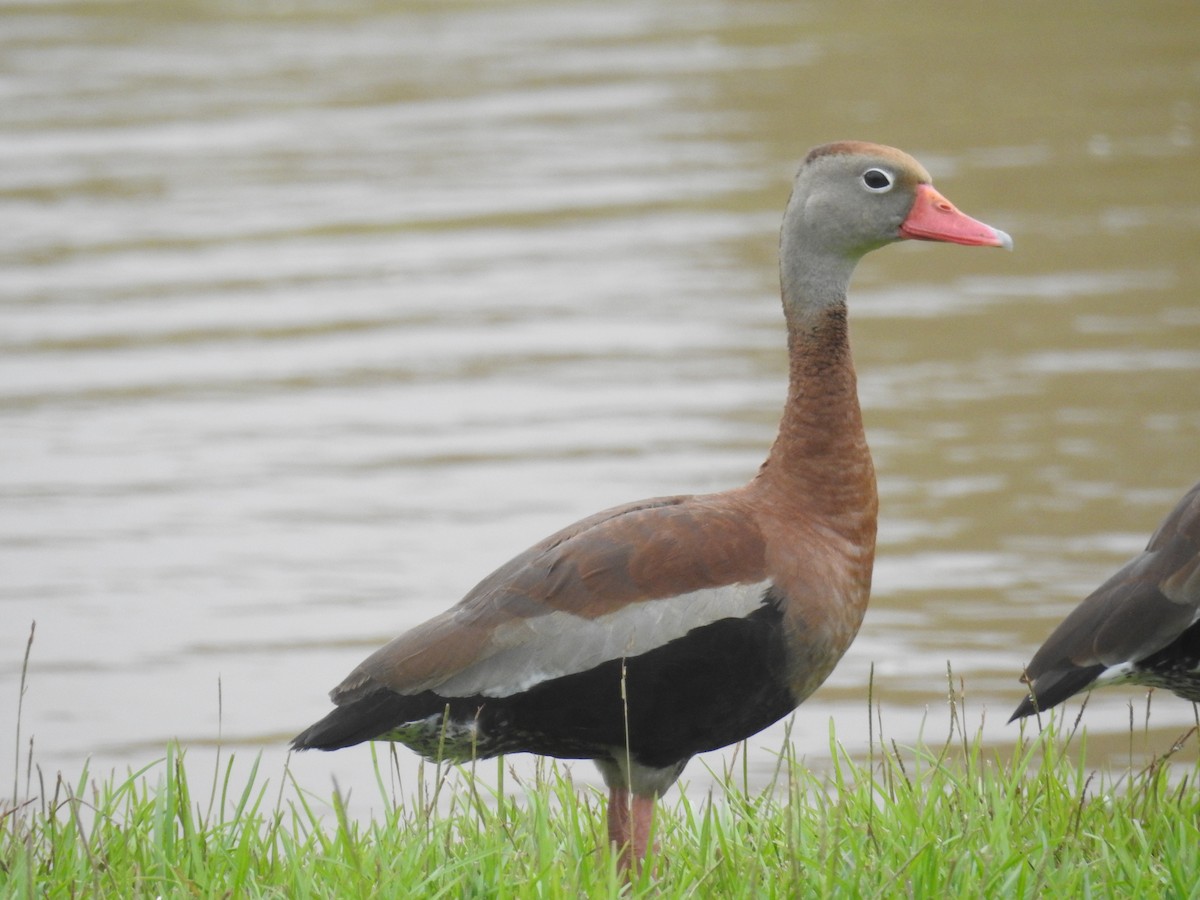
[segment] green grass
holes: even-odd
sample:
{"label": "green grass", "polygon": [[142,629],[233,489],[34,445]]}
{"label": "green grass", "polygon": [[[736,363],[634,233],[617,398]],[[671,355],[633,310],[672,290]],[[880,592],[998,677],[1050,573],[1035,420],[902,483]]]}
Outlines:
{"label": "green grass", "polygon": [[600,794],[572,783],[567,769],[549,762],[531,783],[518,782],[497,762],[494,788],[467,769],[429,768],[403,801],[392,796],[387,748],[375,759],[383,812],[367,823],[349,819],[335,793],[332,816],[317,813],[329,803],[301,787],[286,770],[274,784],[257,766],[219,758],[213,789],[200,798],[192,794],[184,753],[169,747],[163,759],[124,778],[93,779],[86,770],[73,782],[32,780],[30,802],[0,808],[0,896],[9,897],[585,897],[1200,897],[1200,768],[1166,761],[1170,754],[1196,739],[1194,728],[1147,767],[1108,775],[1087,769],[1084,735],[1075,731],[1027,729],[1009,753],[988,752],[963,730],[956,711],[949,738],[939,745],[904,748],[874,740],[869,759],[854,761],[839,747],[830,725],[833,762],[826,772],[810,773],[784,745],[772,786],[746,791],[741,773],[727,772],[703,802],[674,792],[663,802],[655,873],[627,886],[601,847],[604,828]]}
{"label": "green grass", "polygon": [[[93,778],[86,769],[71,783],[59,776],[49,786],[28,752],[24,761],[25,785],[14,775],[12,802],[0,801],[0,897],[398,897],[460,898],[699,897],[1059,897],[1200,898],[1200,764],[1171,762],[1174,755],[1198,738],[1194,727],[1143,768],[1132,768],[1132,709],[1130,767],[1116,773],[1090,770],[1079,718],[1066,729],[1050,718],[1042,731],[1026,727],[1006,753],[985,750],[979,732],[967,734],[964,697],[950,678],[950,731],[944,741],[907,748],[882,740],[882,711],[868,698],[870,753],[856,761],[839,746],[830,723],[831,764],[819,773],[805,768],[785,739],[771,784],[748,790],[746,770],[719,773],[713,791],[701,802],[675,791],[662,803],[656,825],[661,850],[632,885],[618,873],[604,842],[603,801],[597,790],[573,785],[569,768],[548,761],[530,782],[517,779],[497,760],[492,785],[469,768],[427,766],[397,797],[398,749],[375,744],[374,757],[381,812],[368,822],[350,819],[340,796],[320,797],[298,784],[286,766],[274,785],[255,760],[246,765],[218,752],[210,790],[194,796],[183,752],[171,745],[160,761],[122,777]],[[21,769],[20,699],[16,734],[17,768]]]}

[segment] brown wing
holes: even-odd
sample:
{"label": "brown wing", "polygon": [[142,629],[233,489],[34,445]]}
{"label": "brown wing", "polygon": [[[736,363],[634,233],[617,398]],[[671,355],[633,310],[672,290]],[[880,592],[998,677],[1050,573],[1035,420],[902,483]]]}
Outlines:
{"label": "brown wing", "polygon": [[[657,627],[686,627],[690,609],[711,617],[713,603],[723,601],[713,589],[760,583],[765,577],[763,540],[750,515],[726,496],[718,503],[705,496],[666,497],[618,507],[593,515],[547,538],[491,573],[450,610],[401,635],[370,656],[330,695],[338,705],[347,703],[382,685],[402,695],[437,689],[469,672],[470,688],[480,690],[480,679],[500,694],[537,671],[550,678],[573,655],[597,654],[595,640],[614,629],[593,627],[619,621],[643,641]],[[658,601],[695,595],[703,601],[675,604],[669,611]],[[682,621],[663,624],[665,615]]]}

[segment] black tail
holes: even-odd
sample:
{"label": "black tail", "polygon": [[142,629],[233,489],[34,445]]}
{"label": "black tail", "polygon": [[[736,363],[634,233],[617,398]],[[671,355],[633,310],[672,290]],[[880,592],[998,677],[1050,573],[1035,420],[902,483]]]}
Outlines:
{"label": "black tail", "polygon": [[1035,678],[1030,686],[1030,692],[1019,705],[1010,718],[1009,723],[1021,718],[1040,712],[1044,712],[1057,705],[1069,697],[1087,688],[1106,668],[1103,663],[1086,667],[1076,667],[1043,673]]}
{"label": "black tail", "polygon": [[428,712],[422,709],[422,696],[405,696],[382,688],[355,701],[339,707],[292,739],[291,746],[294,750],[320,749],[333,750],[355,745],[382,736],[399,725],[435,711],[437,707]]}

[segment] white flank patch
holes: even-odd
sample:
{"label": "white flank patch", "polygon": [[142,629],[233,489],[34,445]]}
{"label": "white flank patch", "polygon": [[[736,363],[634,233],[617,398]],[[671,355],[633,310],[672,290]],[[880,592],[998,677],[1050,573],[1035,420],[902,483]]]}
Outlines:
{"label": "white flank patch", "polygon": [[769,582],[728,586],[632,604],[605,616],[590,619],[559,611],[516,621],[498,628],[493,637],[497,651],[432,688],[444,697],[482,696],[503,697],[524,691],[540,682],[588,670],[609,660],[640,655],[685,635],[688,631],[724,618],[745,617],[759,607]]}
{"label": "white flank patch", "polygon": [[1138,673],[1133,664],[1127,661],[1106,668],[1099,674],[1093,683],[1092,687],[1110,686],[1130,683],[1132,678]]}

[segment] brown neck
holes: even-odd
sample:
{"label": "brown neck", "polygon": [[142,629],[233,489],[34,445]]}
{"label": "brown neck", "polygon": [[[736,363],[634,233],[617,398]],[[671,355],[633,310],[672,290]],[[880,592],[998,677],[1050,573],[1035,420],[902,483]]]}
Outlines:
{"label": "brown neck", "polygon": [[776,440],[755,481],[775,497],[821,516],[840,532],[860,532],[865,515],[873,525],[877,504],[874,470],[865,437],[857,393],[856,377],[850,352],[845,304],[838,303],[805,316],[789,316],[788,342],[790,369],[788,396]]}

